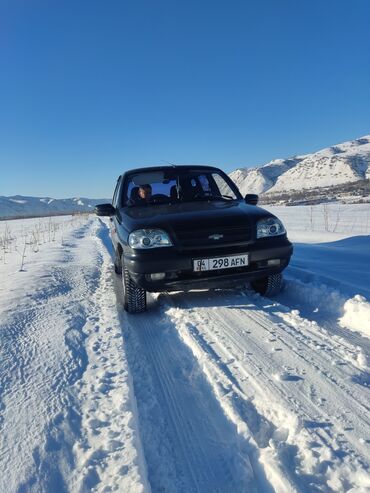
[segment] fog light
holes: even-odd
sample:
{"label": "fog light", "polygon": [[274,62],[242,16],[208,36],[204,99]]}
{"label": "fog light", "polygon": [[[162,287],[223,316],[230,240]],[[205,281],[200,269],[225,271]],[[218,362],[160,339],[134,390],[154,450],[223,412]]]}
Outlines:
{"label": "fog light", "polygon": [[165,273],[153,273],[150,275],[151,279],[151,280],[156,281],[164,279],[166,275]]}
{"label": "fog light", "polygon": [[269,260],[268,260],[267,264],[270,266],[279,266],[280,264],[280,259],[271,259]]}

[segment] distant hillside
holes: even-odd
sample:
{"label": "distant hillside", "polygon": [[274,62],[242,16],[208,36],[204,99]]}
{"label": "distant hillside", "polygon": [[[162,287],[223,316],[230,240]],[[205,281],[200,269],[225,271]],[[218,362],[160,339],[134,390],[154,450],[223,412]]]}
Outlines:
{"label": "distant hillside", "polygon": [[260,195],[260,204],[275,204],[298,205],[311,205],[331,201],[338,201],[344,203],[370,203],[370,179],[351,182],[342,184],[310,189],[294,190],[278,192],[270,192]]}
{"label": "distant hillside", "polygon": [[59,215],[86,212],[92,212],[96,204],[110,202],[110,199],[92,199],[84,198],[58,199],[47,197],[32,197],[16,195],[8,197],[0,196],[0,219],[8,219],[20,217],[33,217],[53,215]]}
{"label": "distant hillside", "polygon": [[308,155],[297,156],[287,159],[277,159],[257,168],[240,168],[229,174],[243,194],[248,193],[266,194],[266,201],[268,196],[276,197],[292,192],[304,192],[307,196],[321,188],[330,194],[330,187],[346,188],[347,184],[361,182],[361,186],[370,179],[370,135],[361,138],[336,145]]}

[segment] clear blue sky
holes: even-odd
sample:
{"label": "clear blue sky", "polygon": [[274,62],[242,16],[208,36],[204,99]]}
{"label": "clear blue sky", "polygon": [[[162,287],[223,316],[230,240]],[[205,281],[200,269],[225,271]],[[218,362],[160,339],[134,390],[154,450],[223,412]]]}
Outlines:
{"label": "clear blue sky", "polygon": [[238,167],[262,164],[274,158],[309,152],[370,133],[370,0],[84,0],[1,0],[0,8],[0,194],[103,197],[110,196],[117,176],[126,169],[163,162],[215,164],[229,171]]}

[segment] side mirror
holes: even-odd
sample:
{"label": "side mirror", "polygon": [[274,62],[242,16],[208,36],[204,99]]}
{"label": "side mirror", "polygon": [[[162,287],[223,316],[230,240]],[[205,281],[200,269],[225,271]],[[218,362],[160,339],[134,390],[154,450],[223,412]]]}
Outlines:
{"label": "side mirror", "polygon": [[247,194],[244,199],[246,204],[252,205],[256,205],[258,204],[259,196],[256,194]]}
{"label": "side mirror", "polygon": [[99,216],[112,216],[114,215],[116,211],[114,207],[110,204],[100,204],[95,206],[95,213]]}

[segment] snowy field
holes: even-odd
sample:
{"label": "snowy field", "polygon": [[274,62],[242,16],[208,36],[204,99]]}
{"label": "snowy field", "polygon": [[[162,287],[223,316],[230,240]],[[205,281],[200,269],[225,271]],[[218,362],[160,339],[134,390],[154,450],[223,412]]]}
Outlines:
{"label": "snowy field", "polygon": [[92,216],[0,222],[0,493],[128,492],[283,493],[339,492],[370,493],[370,205],[330,206],[269,208],[283,220],[296,247],[282,293],[272,300],[255,294],[249,290],[198,291],[150,296],[148,313],[131,316],[122,311],[120,278],[114,274],[108,222]]}

